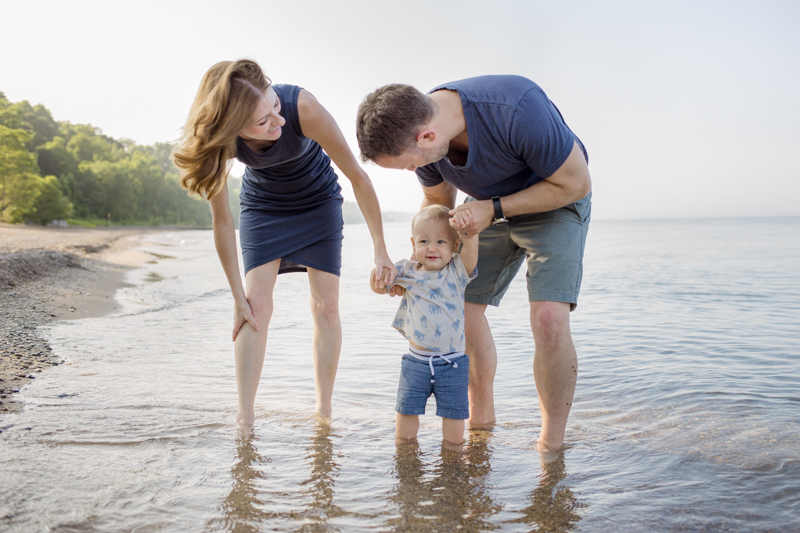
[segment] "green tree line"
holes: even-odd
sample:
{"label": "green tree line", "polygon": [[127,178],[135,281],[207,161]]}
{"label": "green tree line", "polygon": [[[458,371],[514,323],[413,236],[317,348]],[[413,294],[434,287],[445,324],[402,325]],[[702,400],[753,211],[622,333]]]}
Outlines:
{"label": "green tree line", "polygon": [[24,222],[45,224],[55,220],[67,219],[74,223],[105,223],[109,214],[113,223],[158,225],[163,224],[210,225],[211,217],[207,202],[187,195],[180,185],[177,170],[170,159],[172,147],[169,143],[159,143],[149,146],[139,146],[127,139],[114,139],[103,134],[99,128],[88,125],[56,121],[42,104],[31,106],[28,101],[11,103],[0,90],[0,220],[12,223]]}

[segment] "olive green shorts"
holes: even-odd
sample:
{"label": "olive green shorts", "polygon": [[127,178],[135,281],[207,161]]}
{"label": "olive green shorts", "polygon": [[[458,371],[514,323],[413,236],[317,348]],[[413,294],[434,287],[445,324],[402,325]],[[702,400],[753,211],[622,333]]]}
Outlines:
{"label": "olive green shorts", "polygon": [[553,211],[509,217],[509,223],[490,226],[480,233],[478,276],[466,287],[466,301],[472,303],[499,306],[501,299],[527,256],[527,286],[529,301],[552,301],[570,303],[572,311],[576,308],[583,272],[583,255],[591,214],[591,193],[575,203]]}

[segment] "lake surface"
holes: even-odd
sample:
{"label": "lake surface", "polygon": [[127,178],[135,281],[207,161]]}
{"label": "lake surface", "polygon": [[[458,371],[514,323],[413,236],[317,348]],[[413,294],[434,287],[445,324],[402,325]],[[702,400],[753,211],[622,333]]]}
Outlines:
{"label": "lake surface", "polygon": [[[117,293],[125,311],[111,317],[56,323],[43,331],[65,364],[51,369],[20,392],[25,412],[4,418],[0,442],[0,531],[205,531],[800,531],[800,218],[772,219],[594,222],[588,239],[582,295],[571,322],[580,365],[577,391],[567,431],[567,449],[557,461],[545,465],[534,447],[541,423],[532,373],[533,342],[529,328],[524,273],[519,273],[500,308],[488,312],[500,356],[495,388],[498,424],[493,431],[471,432],[463,455],[443,448],[433,398],[421,423],[419,444],[397,448],[394,441],[394,404],[403,340],[390,325],[399,301],[371,294],[366,282],[371,265],[371,243],[365,225],[346,226],[341,301],[344,341],[334,396],[334,418],[329,428],[315,421],[308,283],[304,273],[279,277],[266,361],[256,404],[257,418],[253,435],[242,435],[235,424],[236,393],[230,332],[232,301],[208,231],[150,234],[144,247],[154,258],[130,275],[132,286]],[[387,240],[394,260],[409,254],[409,229],[406,223],[386,226]]]}

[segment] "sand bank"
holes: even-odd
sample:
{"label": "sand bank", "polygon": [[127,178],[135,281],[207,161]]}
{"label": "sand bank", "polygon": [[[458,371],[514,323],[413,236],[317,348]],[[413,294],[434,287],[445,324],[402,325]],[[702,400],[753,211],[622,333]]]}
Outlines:
{"label": "sand bank", "polygon": [[14,400],[14,393],[46,369],[61,363],[37,332],[37,327],[54,320],[98,317],[113,313],[117,305],[113,297],[116,290],[124,285],[124,273],[151,258],[147,253],[132,248],[145,243],[147,234],[176,228],[119,227],[109,228],[49,228],[0,224],[0,417],[21,410],[21,405]]}

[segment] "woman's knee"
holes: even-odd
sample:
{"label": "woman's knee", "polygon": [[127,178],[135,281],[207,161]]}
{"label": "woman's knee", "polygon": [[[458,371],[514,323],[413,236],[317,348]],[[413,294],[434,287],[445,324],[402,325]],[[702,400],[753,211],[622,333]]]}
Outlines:
{"label": "woman's knee", "polygon": [[257,322],[263,327],[268,326],[273,313],[273,301],[271,295],[268,297],[256,297],[258,296],[248,297],[248,301],[252,312]]}
{"label": "woman's knee", "polygon": [[339,318],[338,294],[331,294],[311,298],[311,311],[315,320],[333,321],[337,321]]}
{"label": "woman's knee", "polygon": [[315,320],[321,320],[331,322],[339,321],[339,277],[332,273],[309,269],[309,278],[311,291],[311,308],[312,314]]}
{"label": "woman's knee", "polygon": [[266,326],[271,318],[273,311],[273,292],[277,276],[280,260],[276,260],[254,268],[247,273],[245,277],[246,285],[246,296],[251,309],[256,319],[261,325]]}

